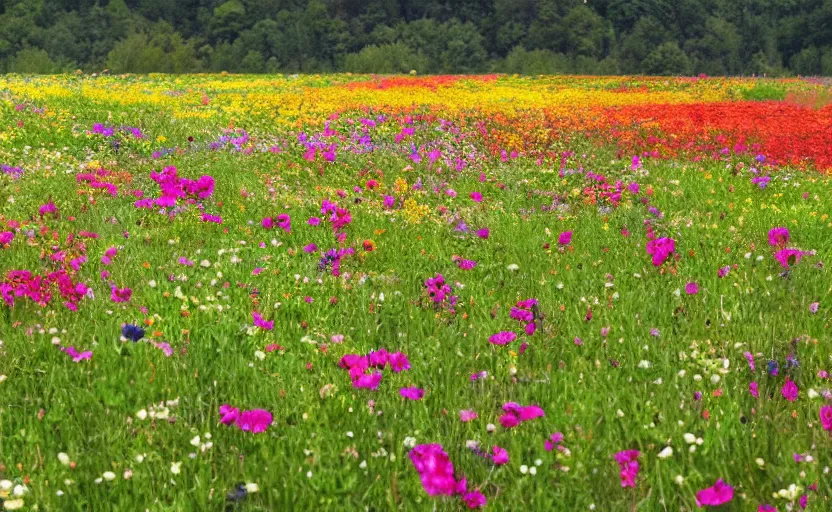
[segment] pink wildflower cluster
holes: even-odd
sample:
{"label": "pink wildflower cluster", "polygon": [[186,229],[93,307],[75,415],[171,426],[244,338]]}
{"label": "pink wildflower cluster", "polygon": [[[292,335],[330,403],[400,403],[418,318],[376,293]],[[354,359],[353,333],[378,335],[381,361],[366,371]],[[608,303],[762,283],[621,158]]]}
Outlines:
{"label": "pink wildflower cluster", "polygon": [[105,178],[108,176],[112,175],[112,172],[105,169],[99,169],[93,173],[80,173],[76,175],[76,183],[87,183],[92,189],[104,189],[110,195],[114,197],[117,196],[118,191],[118,187],[111,183],[105,181],[101,181],[101,178]]}
{"label": "pink wildflower cluster", "polygon": [[287,233],[291,233],[291,217],[287,214],[279,214],[276,218],[267,217],[263,218],[261,222],[262,227],[268,230],[270,230],[276,227],[283,230]]}
{"label": "pink wildflower cluster", "polygon": [[377,390],[382,378],[381,370],[389,365],[395,374],[412,368],[406,355],[400,352],[389,353],[386,349],[382,348],[367,355],[350,354],[344,355],[339,362],[340,368],[348,370],[354,388]]}
{"label": "pink wildflower cluster", "polygon": [[219,412],[221,416],[221,423],[228,425],[234,424],[242,431],[255,433],[261,433],[266,431],[273,421],[273,416],[269,411],[262,409],[257,409],[242,411],[227,404],[220,406]]}
{"label": "pink wildflower cluster", "polygon": [[174,207],[180,199],[185,200],[191,205],[198,200],[207,199],[214,193],[215,181],[213,177],[205,175],[196,180],[191,180],[179,177],[176,167],[167,167],[161,172],[150,172],[150,178],[158,184],[161,194],[157,199],[140,199],[133,204],[138,208],[151,208],[155,206],[167,208]]}
{"label": "pink wildflower cluster", "polygon": [[613,456],[620,469],[621,487],[636,487],[636,481],[639,471],[639,465],[638,458],[641,453],[637,450],[627,450],[618,452]]}
{"label": "pink wildflower cluster", "polygon": [[408,455],[420,477],[423,487],[429,496],[445,495],[450,496],[459,495],[468,508],[474,509],[483,507],[487,504],[487,500],[483,494],[477,490],[469,492],[467,488],[467,481],[464,477],[458,480],[454,476],[454,467],[443,447],[439,444],[422,444],[414,447]]}
{"label": "pink wildflower cluster", "polygon": [[648,255],[652,256],[652,264],[657,267],[661,266],[668,259],[671,254],[675,252],[675,239],[664,237],[651,240],[648,242],[646,250]]}
{"label": "pink wildflower cluster", "polygon": [[447,305],[452,312],[458,301],[458,296],[451,295],[452,290],[445,280],[443,274],[437,274],[435,277],[426,279],[424,283],[427,290],[427,295],[435,305]]}
{"label": "pink wildflower cluster", "polygon": [[335,203],[325,198],[322,202],[321,212],[325,217],[326,220],[330,223],[334,233],[340,242],[345,241],[346,237],[344,230],[352,221],[352,217],[348,209],[340,207]]}
{"label": "pink wildflower cluster", "polygon": [[511,309],[510,313],[510,317],[524,325],[525,333],[530,336],[536,332],[538,319],[533,311],[538,304],[538,300],[534,298],[527,299],[517,302],[516,306]]}
{"label": "pink wildflower cluster", "polygon": [[515,427],[522,423],[541,417],[545,416],[543,409],[536,405],[522,406],[514,402],[508,402],[503,405],[504,414],[499,419],[500,424],[506,429],[510,429]]}
{"label": "pink wildflower cluster", "polygon": [[35,275],[26,270],[18,270],[7,273],[5,281],[0,282],[0,295],[8,306],[14,306],[15,298],[24,297],[42,306],[48,305],[56,291],[64,301],[64,306],[73,311],[77,311],[78,303],[87,295],[89,288],[84,283],[74,282],[71,276],[64,270],[60,270],[44,275]]}

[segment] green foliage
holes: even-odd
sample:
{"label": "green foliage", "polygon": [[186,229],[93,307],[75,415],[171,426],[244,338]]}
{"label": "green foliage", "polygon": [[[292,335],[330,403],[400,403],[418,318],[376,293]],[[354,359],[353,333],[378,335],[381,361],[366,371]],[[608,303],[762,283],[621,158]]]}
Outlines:
{"label": "green foliage", "polygon": [[27,48],[17,52],[12,61],[10,67],[10,71],[17,73],[32,74],[46,74],[55,73],[58,69],[58,67],[44,50],[33,48]]}
{"label": "green foliage", "polygon": [[428,67],[427,58],[415,52],[403,43],[399,43],[387,44],[379,46],[371,45],[364,48],[359,52],[346,55],[344,67],[345,71],[359,73],[377,73],[381,74],[406,73],[415,70],[420,73],[425,71]]}
{"label": "green foliage", "polygon": [[[421,73],[476,73],[491,69],[535,74],[542,70],[587,73],[749,75],[832,75],[832,58],[828,54],[832,37],[832,3],[815,0],[806,2],[702,0],[606,0],[594,2],[575,0],[421,0],[114,0],[99,2],[92,0],[7,0],[0,12],[0,69],[12,69],[18,52],[29,48],[45,50],[57,70],[77,67],[94,72],[115,63],[120,70],[135,72],[178,72],[202,69],[235,72],[320,72],[364,69],[387,73],[417,66]],[[161,23],[180,36],[176,49],[165,49],[166,44],[152,42]],[[132,34],[146,34],[150,48],[142,49]],[[52,69],[40,56],[42,67],[27,65],[31,69]],[[522,46],[529,54],[515,53]]]}
{"label": "green foliage", "polygon": [[740,95],[742,99],[752,101],[782,101],[786,96],[786,89],[772,82],[764,81],[760,81],[752,87],[744,88],[740,90]]}

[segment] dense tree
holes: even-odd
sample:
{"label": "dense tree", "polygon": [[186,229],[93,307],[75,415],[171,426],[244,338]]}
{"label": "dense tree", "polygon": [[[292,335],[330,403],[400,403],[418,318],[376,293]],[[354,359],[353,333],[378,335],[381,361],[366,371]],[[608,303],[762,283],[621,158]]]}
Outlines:
{"label": "dense tree", "polygon": [[531,74],[548,73],[769,74],[832,74],[832,0],[507,0],[0,0],[0,70],[37,73],[73,70],[129,72],[183,72],[201,70],[239,72],[323,72],[345,70],[368,72],[471,73],[490,71]]}

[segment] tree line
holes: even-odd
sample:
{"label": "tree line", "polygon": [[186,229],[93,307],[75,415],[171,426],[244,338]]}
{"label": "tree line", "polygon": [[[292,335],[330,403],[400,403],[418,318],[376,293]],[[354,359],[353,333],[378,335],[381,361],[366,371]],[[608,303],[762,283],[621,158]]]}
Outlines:
{"label": "tree line", "polygon": [[832,0],[0,0],[0,72],[51,73],[74,71],[128,73],[169,72],[308,73],[345,71],[367,73],[486,73],[555,74],[752,75],[832,75]]}

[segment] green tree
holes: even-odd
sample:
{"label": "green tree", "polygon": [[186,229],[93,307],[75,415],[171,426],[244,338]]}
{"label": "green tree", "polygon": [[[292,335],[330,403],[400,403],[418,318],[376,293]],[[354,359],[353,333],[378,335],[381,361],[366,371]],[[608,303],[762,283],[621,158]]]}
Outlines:
{"label": "green tree", "polygon": [[483,45],[484,39],[471,22],[461,23],[454,19],[444,25],[445,42],[446,46],[441,55],[441,59],[444,71],[450,73],[475,73],[485,69],[487,55]]}
{"label": "green tree", "polygon": [[32,74],[50,74],[58,71],[58,67],[55,62],[51,59],[46,51],[38,48],[25,48],[16,53],[11,62],[10,71],[17,73]]}
{"label": "green tree", "polygon": [[423,72],[428,66],[427,59],[423,56],[418,54],[401,42],[379,46],[373,45],[364,48],[359,52],[346,55],[344,70],[357,73],[376,73],[380,74],[407,73],[413,70]]}
{"label": "green tree", "polygon": [[690,60],[686,53],[682,50],[676,42],[666,42],[661,45],[648,54],[642,64],[643,71],[649,74],[658,75],[686,75],[691,73],[691,65]]}

